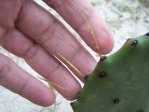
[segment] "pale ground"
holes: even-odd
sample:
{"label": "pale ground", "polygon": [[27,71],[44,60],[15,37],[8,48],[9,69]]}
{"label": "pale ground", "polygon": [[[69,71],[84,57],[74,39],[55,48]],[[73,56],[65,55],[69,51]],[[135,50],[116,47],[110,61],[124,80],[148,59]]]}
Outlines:
{"label": "pale ground", "polygon": [[[113,51],[109,54],[113,53],[119,49],[123,44],[126,40],[127,38],[131,38],[139,36],[148,32],[149,32],[149,8],[145,7],[136,0],[91,0],[93,4],[97,9],[103,18],[107,23],[111,29],[112,32],[115,40],[115,45]],[[16,94],[13,93],[6,89],[1,86],[0,87],[0,112],[72,112],[72,111],[69,105],[70,102],[69,102],[64,99],[57,93],[56,92],[57,96],[56,104],[50,107],[44,108],[40,106],[36,105],[25,99]],[[9,53],[2,48],[0,48],[0,53],[2,53],[13,59],[18,65],[31,74],[32,74],[36,77],[39,75],[31,69],[23,60],[16,57],[10,53]],[[54,11],[48,7],[43,4],[40,0],[36,0],[57,17],[61,20],[63,19]],[[82,44],[86,47],[86,46],[76,33],[71,29],[69,30],[79,39]],[[92,53],[94,57],[98,60],[98,58],[96,54],[87,47],[88,50]],[[66,24],[65,25],[69,28],[71,27],[70,26]]]}

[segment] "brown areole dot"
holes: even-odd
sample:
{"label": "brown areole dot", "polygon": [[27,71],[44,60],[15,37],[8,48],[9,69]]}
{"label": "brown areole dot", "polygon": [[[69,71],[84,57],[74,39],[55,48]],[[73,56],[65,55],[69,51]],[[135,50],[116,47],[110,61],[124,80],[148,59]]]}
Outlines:
{"label": "brown areole dot", "polygon": [[149,36],[149,32],[145,34],[148,38]]}
{"label": "brown areole dot", "polygon": [[138,44],[138,40],[136,40],[132,41],[133,42],[129,45],[133,48],[135,48]]}
{"label": "brown areole dot", "polygon": [[87,80],[88,76],[87,74],[84,78],[85,82]]}
{"label": "brown areole dot", "polygon": [[107,59],[107,56],[102,56],[100,59],[100,61],[103,61]]}
{"label": "brown areole dot", "polygon": [[139,112],[144,112],[144,111],[140,109],[141,110],[136,111]]}
{"label": "brown areole dot", "polygon": [[103,78],[107,76],[107,72],[103,71],[101,71],[98,76],[101,78]]}
{"label": "brown areole dot", "polygon": [[120,101],[121,100],[117,98],[116,97],[113,101],[114,104],[118,104]]}
{"label": "brown areole dot", "polygon": [[80,92],[78,92],[75,97],[75,99],[78,99],[79,101],[80,96]]}
{"label": "brown areole dot", "polygon": [[70,105],[73,106],[74,104],[74,102],[71,102]]}

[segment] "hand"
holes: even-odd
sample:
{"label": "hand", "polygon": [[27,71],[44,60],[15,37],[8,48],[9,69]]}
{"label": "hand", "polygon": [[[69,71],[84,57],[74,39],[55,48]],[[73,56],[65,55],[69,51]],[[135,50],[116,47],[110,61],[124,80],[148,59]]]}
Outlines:
{"label": "hand", "polygon": [[[65,27],[61,22],[57,20],[54,16],[31,0],[0,0],[0,42],[1,46],[10,52],[24,59],[29,66],[30,66],[43,77],[59,85],[75,94],[71,95],[56,86],[56,90],[61,94],[68,100],[73,100],[76,94],[80,91],[81,87],[79,83],[73,76],[52,54],[57,56],[56,52],[60,54],[73,64],[76,67],[85,75],[89,74],[93,70],[96,65],[96,61],[94,59],[85,49]],[[88,27],[83,17],[81,16],[82,14],[86,17],[90,24],[97,40],[101,53],[104,54],[110,52],[113,46],[113,39],[106,26],[101,19],[99,15],[93,7],[88,0],[44,0],[47,4],[58,12],[64,19],[82,38],[86,42],[88,46],[95,50],[95,47]],[[28,73],[19,67],[10,59],[4,55],[0,54],[0,84],[14,92],[22,96],[39,105],[45,106],[49,106],[54,102],[55,96],[53,92],[47,87],[38,80]],[[70,67],[70,68],[75,74],[75,71]],[[83,80],[80,76],[79,79]]]}

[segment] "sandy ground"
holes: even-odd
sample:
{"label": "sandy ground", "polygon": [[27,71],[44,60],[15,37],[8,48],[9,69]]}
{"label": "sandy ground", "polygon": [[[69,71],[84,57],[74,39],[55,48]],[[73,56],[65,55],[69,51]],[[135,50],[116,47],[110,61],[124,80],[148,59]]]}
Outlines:
{"label": "sandy ground", "polygon": [[[127,38],[131,38],[139,36],[148,32],[149,32],[149,7],[146,7],[136,0],[104,0],[106,1],[100,0],[91,0],[92,3],[97,9],[103,18],[110,28],[113,34],[115,40],[115,44],[114,48],[111,53],[107,54],[109,55],[112,53],[116,52],[123,44],[125,42]],[[45,108],[34,104],[29,101],[10,91],[1,86],[0,87],[0,112],[72,112],[71,108],[69,105],[70,102],[63,99],[57,92],[57,99],[55,104],[50,107]],[[31,69],[23,60],[17,57],[6,51],[2,48],[0,48],[0,53],[2,53],[6,55],[12,59],[21,67],[25,70],[32,74],[36,77],[39,76],[36,72]],[[52,13],[59,19],[64,22],[64,23],[70,30],[75,36],[75,37],[79,39],[82,44],[86,47],[97,60],[99,59],[97,55],[90,49],[89,49],[75,32],[71,29],[69,25],[67,25],[57,13],[48,7],[43,3],[39,0],[36,1],[39,3]],[[149,3],[148,1],[146,4]]]}

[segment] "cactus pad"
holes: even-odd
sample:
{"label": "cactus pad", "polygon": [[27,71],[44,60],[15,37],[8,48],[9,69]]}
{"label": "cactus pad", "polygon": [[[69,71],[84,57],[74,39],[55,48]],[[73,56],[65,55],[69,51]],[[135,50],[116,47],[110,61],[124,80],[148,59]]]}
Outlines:
{"label": "cactus pad", "polygon": [[139,38],[128,39],[119,51],[118,51],[114,54],[108,57],[103,57],[101,58],[93,72],[87,77],[86,76],[86,81],[84,86],[80,93],[79,97],[75,102],[71,103],[73,108],[74,112],[149,112],[149,58],[149,33],[146,34],[146,35],[138,37]]}

